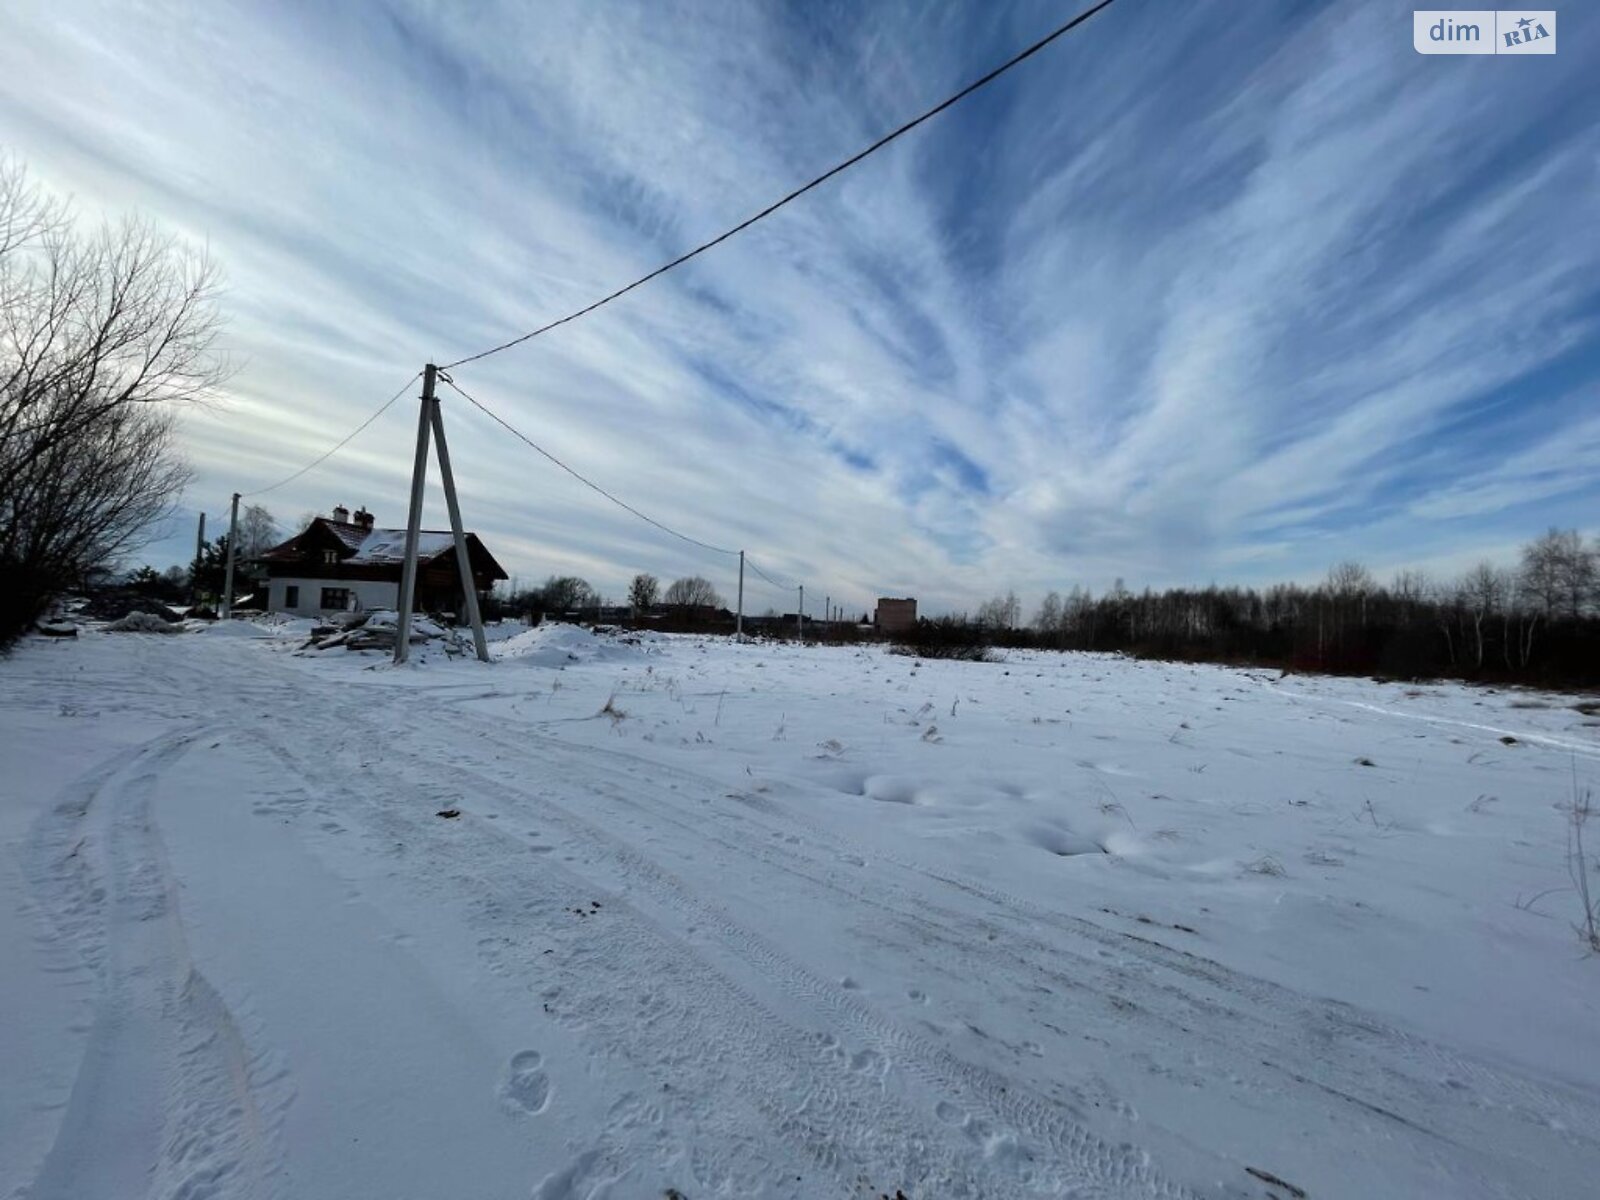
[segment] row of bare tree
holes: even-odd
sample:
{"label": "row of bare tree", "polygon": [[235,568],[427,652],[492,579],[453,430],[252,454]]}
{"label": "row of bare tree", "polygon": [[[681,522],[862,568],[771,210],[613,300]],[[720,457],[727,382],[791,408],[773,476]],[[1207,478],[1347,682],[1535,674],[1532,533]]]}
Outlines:
{"label": "row of bare tree", "polygon": [[[597,590],[581,577],[551,575],[541,587],[513,590],[500,604],[507,611],[517,613],[555,613],[580,612],[604,607],[606,603]],[[641,573],[635,576],[629,587],[628,606],[637,611],[644,611],[662,605],[675,609],[721,608],[724,602],[712,583],[700,576],[685,577],[674,581],[663,591],[659,580],[653,575]]]}
{"label": "row of bare tree", "polygon": [[1261,590],[1236,587],[1130,592],[1120,582],[1099,598],[1080,588],[1046,594],[1029,628],[1020,628],[1016,595],[998,596],[981,607],[975,620],[997,644],[1126,651],[1158,657],[1266,663],[1307,669],[1414,677],[1492,678],[1565,686],[1600,685],[1600,541],[1588,543],[1575,531],[1552,530],[1524,546],[1516,569],[1481,563],[1457,579],[1442,582],[1408,570],[1381,586],[1360,563],[1339,563],[1321,585],[1278,584]]}

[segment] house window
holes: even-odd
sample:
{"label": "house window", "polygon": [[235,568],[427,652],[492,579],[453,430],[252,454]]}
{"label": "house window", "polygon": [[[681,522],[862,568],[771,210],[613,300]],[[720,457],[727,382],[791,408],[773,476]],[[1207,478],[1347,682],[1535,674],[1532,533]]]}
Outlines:
{"label": "house window", "polygon": [[299,607],[299,594],[300,588],[296,585],[286,585],[284,593],[284,607],[292,609]]}
{"label": "house window", "polygon": [[323,552],[323,563],[329,565],[336,565],[339,561],[339,557],[337,551],[332,549],[325,549]]}
{"label": "house window", "polygon": [[347,610],[349,606],[349,588],[333,588],[323,587],[321,591],[321,602],[320,607],[324,610]]}

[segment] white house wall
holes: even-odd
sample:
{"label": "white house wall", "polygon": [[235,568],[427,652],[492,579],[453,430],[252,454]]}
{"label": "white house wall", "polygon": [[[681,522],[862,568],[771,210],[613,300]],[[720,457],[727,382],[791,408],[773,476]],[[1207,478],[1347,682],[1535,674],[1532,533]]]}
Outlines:
{"label": "white house wall", "polygon": [[[399,589],[398,582],[386,581],[323,579],[283,577],[271,579],[268,594],[267,611],[303,616],[318,616],[335,610],[325,609],[320,606],[322,588],[346,588],[350,593],[355,610],[392,609],[397,608]],[[299,587],[298,604],[291,608],[285,604],[286,592],[289,587]]]}

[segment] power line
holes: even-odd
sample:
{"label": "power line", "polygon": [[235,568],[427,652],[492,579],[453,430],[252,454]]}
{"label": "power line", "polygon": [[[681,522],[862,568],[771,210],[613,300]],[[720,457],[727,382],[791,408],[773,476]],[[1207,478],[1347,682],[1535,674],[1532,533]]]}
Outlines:
{"label": "power line", "polygon": [[410,378],[399,390],[341,441],[306,466],[285,478],[267,487],[240,494],[241,499],[262,495],[275,490],[299,478],[331,457],[371,425],[401,397],[421,375],[420,370]]}
{"label": "power line", "polygon": [[784,584],[777,581],[756,565],[747,553],[744,564],[752,571],[774,587],[784,591],[797,589],[798,584]]}
{"label": "power line", "polygon": [[683,264],[743,231],[977,91],[1109,6],[1114,0],[1100,0],[1093,5],[972,83],[766,207],[717,236],[604,297],[563,317],[491,348],[446,364],[444,370],[474,362],[509,349],[567,323],[578,319]]}
{"label": "power line", "polygon": [[553,464],[608,500],[646,523],[687,543],[715,553],[736,557],[740,552],[707,543],[682,533],[645,514],[578,472],[526,436],[463,389],[441,369],[438,378],[491,419]]}

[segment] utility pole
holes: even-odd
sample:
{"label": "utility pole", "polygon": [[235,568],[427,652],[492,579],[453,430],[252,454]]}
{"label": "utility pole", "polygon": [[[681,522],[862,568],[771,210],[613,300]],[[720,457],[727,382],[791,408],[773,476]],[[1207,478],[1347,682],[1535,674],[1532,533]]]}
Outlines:
{"label": "utility pole", "polygon": [[408,660],[410,626],[413,612],[419,538],[431,427],[431,410],[435,399],[436,367],[430,363],[425,366],[408,515],[407,532],[398,606],[398,618],[393,658],[397,666]]}
{"label": "utility pole", "polygon": [[804,636],[804,585],[798,585],[799,595],[799,610],[797,614],[797,628],[799,641],[803,644]]}
{"label": "utility pole", "polygon": [[196,548],[191,575],[191,592],[190,599],[192,605],[198,603],[199,593],[198,573],[205,543],[206,514],[202,511],[199,515]]}
{"label": "utility pole", "polygon": [[221,617],[228,620],[231,616],[234,592],[234,573],[237,544],[239,493],[232,493],[229,536],[226,563],[225,590]]}
{"label": "utility pole", "polygon": [[738,600],[736,618],[736,637],[742,637],[745,553],[742,549],[739,554]]}
{"label": "utility pole", "polygon": [[825,626],[831,623],[832,606],[831,605],[831,595],[825,595],[824,618]]}
{"label": "utility pole", "polygon": [[430,362],[424,368],[416,450],[412,483],[393,661],[398,664],[406,663],[409,653],[409,637],[414,608],[421,520],[431,431],[436,442],[464,601],[472,628],[475,650],[480,661],[490,662],[476,591],[436,390],[437,367]]}
{"label": "utility pole", "polygon": [[442,481],[446,496],[457,560],[468,617],[471,625],[476,653],[480,661],[489,663],[490,659],[486,643],[472,569],[450,462],[440,407],[436,398],[431,407],[432,426],[436,443]]}

